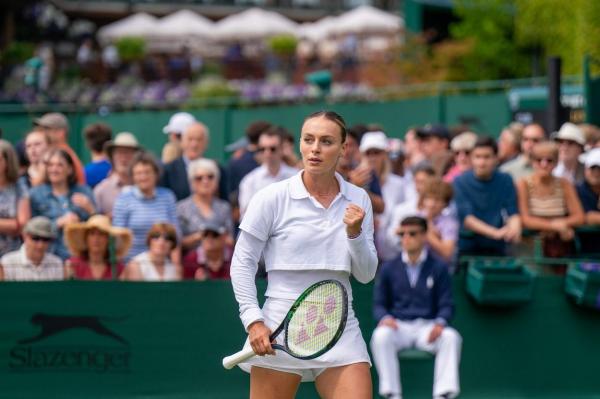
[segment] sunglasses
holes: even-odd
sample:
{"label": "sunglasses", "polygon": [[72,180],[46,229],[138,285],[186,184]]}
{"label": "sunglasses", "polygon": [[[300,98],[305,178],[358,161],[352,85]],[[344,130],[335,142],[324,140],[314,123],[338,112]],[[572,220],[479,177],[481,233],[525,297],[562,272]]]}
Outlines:
{"label": "sunglasses", "polygon": [[265,152],[269,152],[274,153],[278,151],[279,147],[275,146],[267,146],[265,147],[259,147],[257,150],[257,152],[261,153]]}
{"label": "sunglasses", "polygon": [[368,156],[375,155],[379,155],[383,153],[384,152],[383,150],[371,149],[372,150],[368,150],[364,153]]}
{"label": "sunglasses", "polygon": [[175,238],[173,235],[167,234],[158,233],[154,233],[150,235],[150,239],[152,240],[160,238],[162,238],[167,241],[175,242]]}
{"label": "sunglasses", "polygon": [[219,233],[212,231],[205,231],[203,234],[204,237],[207,238],[217,238],[221,236]]}
{"label": "sunglasses", "polygon": [[33,241],[40,242],[48,243],[52,241],[52,239],[50,238],[36,235],[32,235],[30,236]]}
{"label": "sunglasses", "polygon": [[549,164],[553,164],[557,162],[558,161],[554,158],[553,158],[537,157],[539,158],[535,158],[535,161],[539,163],[541,163],[545,162]]}
{"label": "sunglasses", "polygon": [[216,177],[212,174],[207,174],[209,175],[200,175],[194,176],[194,180],[200,182],[204,181],[206,179],[207,181],[211,181]]}
{"label": "sunglasses", "polygon": [[593,171],[597,171],[600,170],[600,165],[594,165],[587,168],[591,170]]}
{"label": "sunglasses", "polygon": [[419,231],[401,231],[397,234],[401,237],[403,237],[406,235],[410,236],[411,237],[415,237],[423,232]]}
{"label": "sunglasses", "polygon": [[523,136],[522,141],[528,141],[532,142],[537,143],[541,142],[543,140],[540,138],[532,138],[524,137]]}

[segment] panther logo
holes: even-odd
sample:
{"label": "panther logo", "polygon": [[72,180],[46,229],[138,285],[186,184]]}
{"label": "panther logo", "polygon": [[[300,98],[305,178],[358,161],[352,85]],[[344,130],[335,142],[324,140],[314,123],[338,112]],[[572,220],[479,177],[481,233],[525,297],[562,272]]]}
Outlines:
{"label": "panther logo", "polygon": [[90,330],[101,336],[109,337],[123,344],[128,345],[126,340],[103,325],[103,321],[110,320],[121,320],[114,318],[111,319],[97,316],[74,316],[52,315],[41,313],[37,313],[33,315],[31,320],[32,324],[39,326],[41,330],[38,334],[32,337],[20,340],[18,343],[24,345],[36,342],[70,329],[76,329],[78,328]]}

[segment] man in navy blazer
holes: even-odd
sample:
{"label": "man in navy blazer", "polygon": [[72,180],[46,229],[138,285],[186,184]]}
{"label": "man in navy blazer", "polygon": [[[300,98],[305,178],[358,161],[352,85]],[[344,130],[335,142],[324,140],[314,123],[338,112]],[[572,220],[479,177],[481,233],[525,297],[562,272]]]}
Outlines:
{"label": "man in navy blazer", "polygon": [[379,377],[379,394],[387,398],[396,399],[402,398],[398,352],[404,349],[415,348],[436,354],[434,373],[433,398],[454,398],[460,393],[458,369],[460,358],[462,339],[456,330],[448,326],[454,312],[454,306],[452,294],[452,283],[448,270],[448,265],[430,253],[426,247],[427,222],[423,217],[407,217],[401,222],[399,232],[402,244],[402,253],[395,259],[383,264],[378,274],[374,290],[374,316],[378,323],[371,340],[371,349]]}
{"label": "man in navy blazer", "polygon": [[[187,170],[187,165],[192,161],[203,157],[209,142],[209,132],[207,127],[201,122],[195,122],[186,127],[182,134],[181,140],[181,144],[183,152],[182,156],[165,165],[160,181],[159,185],[171,189],[176,197],[177,201],[187,198],[191,195]],[[221,169],[221,176],[219,184],[219,194],[225,192],[226,184],[222,168]]]}

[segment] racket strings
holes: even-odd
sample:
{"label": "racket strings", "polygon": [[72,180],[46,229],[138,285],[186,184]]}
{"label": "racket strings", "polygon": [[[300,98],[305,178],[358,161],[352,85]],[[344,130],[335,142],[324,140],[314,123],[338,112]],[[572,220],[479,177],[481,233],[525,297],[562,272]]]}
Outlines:
{"label": "racket strings", "polygon": [[301,357],[311,356],[325,349],[337,335],[344,317],[343,300],[344,293],[342,288],[336,284],[329,283],[318,286],[305,297],[292,316],[287,328],[287,347],[295,355]]}

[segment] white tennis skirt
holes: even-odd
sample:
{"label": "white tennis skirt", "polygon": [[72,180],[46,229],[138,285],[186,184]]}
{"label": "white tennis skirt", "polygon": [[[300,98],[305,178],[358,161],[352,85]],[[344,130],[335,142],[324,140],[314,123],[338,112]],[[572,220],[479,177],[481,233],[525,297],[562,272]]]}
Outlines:
{"label": "white tennis skirt", "polygon": [[[355,315],[350,301],[349,305],[347,322],[343,333],[338,342],[328,351],[315,359],[303,360],[295,358],[281,350],[276,350],[276,355],[256,356],[239,365],[244,371],[250,372],[252,365],[300,375],[303,381],[313,381],[323,371],[328,368],[364,362],[371,365],[370,357],[359,327],[359,323]],[[268,297],[262,309],[265,319],[265,324],[273,331],[280,325],[295,300],[274,298]],[[276,339],[277,344],[283,344],[284,338],[283,331]],[[249,347],[250,343],[247,339],[244,348]]]}

